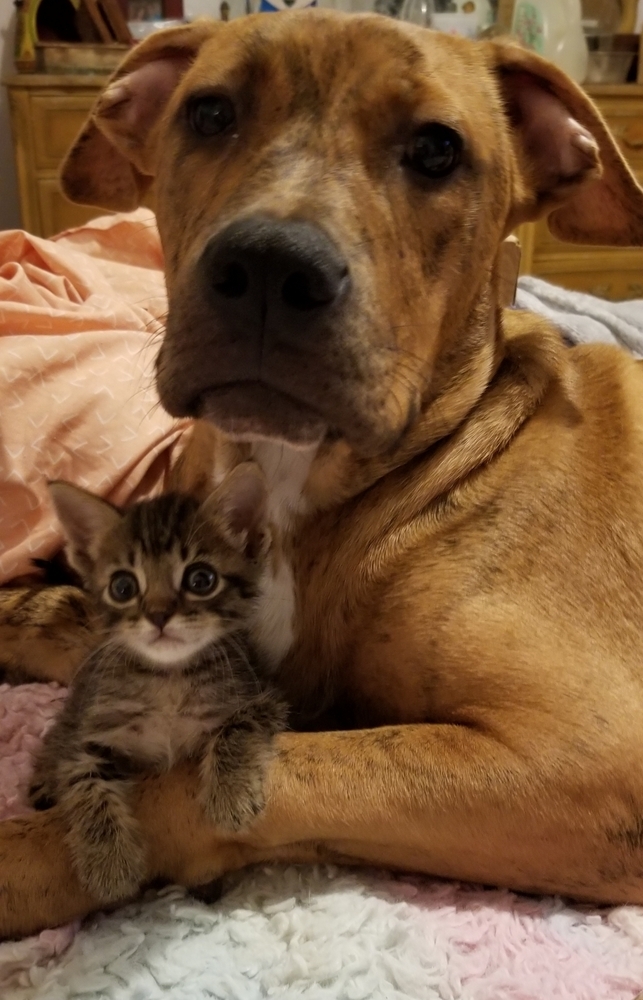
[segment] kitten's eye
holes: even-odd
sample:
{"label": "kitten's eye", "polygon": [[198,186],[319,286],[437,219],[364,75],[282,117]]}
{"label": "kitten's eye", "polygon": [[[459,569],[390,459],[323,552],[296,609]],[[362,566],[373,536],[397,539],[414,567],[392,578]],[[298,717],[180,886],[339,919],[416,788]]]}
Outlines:
{"label": "kitten's eye", "polygon": [[429,123],[422,128],[408,145],[404,155],[403,164],[407,167],[431,179],[437,179],[442,178],[453,172],[462,160],[463,142],[461,137],[454,129],[439,123]]}
{"label": "kitten's eye", "polygon": [[235,109],[230,99],[223,95],[207,95],[193,98],[187,105],[187,116],[189,124],[193,131],[203,136],[209,137],[218,135],[230,128],[235,122]]}
{"label": "kitten's eye", "polygon": [[187,567],[184,572],[182,582],[182,588],[190,593],[200,597],[210,596],[216,588],[218,580],[218,576],[216,572],[212,567],[205,563],[194,563]]}
{"label": "kitten's eye", "polygon": [[110,597],[116,602],[121,603],[127,603],[134,599],[139,593],[139,587],[137,579],[133,573],[126,571],[118,571],[112,575],[108,589]]}

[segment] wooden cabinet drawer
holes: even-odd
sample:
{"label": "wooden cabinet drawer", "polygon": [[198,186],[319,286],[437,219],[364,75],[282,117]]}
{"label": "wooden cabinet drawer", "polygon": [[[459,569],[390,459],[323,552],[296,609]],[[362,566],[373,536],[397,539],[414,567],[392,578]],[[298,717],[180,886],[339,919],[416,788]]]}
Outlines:
{"label": "wooden cabinet drawer", "polygon": [[542,266],[536,266],[532,272],[547,281],[566,288],[586,292],[609,300],[622,300],[636,298],[643,298],[643,267],[626,269],[618,267],[603,267],[599,269],[565,269],[560,263],[551,271]]}
{"label": "wooden cabinet drawer", "polygon": [[643,181],[643,102],[641,102],[636,115],[622,115],[616,116],[610,115],[608,122],[609,127],[617,142],[624,156],[632,169],[638,176],[639,182]]}
{"label": "wooden cabinet drawer", "polygon": [[82,225],[91,219],[103,214],[108,214],[98,209],[74,204],[68,201],[61,192],[56,177],[37,179],[37,195],[41,224],[40,236],[49,237],[69,228]]}
{"label": "wooden cabinet drawer", "polygon": [[35,164],[38,169],[57,169],[79,132],[88,115],[96,97],[96,90],[77,92],[71,95],[33,94],[30,99],[30,112]]}
{"label": "wooden cabinet drawer", "polygon": [[632,85],[606,89],[613,92],[601,93],[599,88],[588,87],[590,95],[596,102],[629,165],[639,176],[639,180],[643,179],[643,88]]}

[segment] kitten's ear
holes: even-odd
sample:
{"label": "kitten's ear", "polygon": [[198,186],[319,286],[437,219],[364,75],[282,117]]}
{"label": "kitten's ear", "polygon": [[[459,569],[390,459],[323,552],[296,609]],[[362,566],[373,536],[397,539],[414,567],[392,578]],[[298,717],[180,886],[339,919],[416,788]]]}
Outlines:
{"label": "kitten's ear", "polygon": [[68,542],[68,558],[73,567],[83,574],[91,569],[97,554],[101,539],[120,522],[122,515],[112,504],[79,487],[63,481],[48,482],[50,496]]}
{"label": "kitten's ear", "polygon": [[236,547],[258,554],[258,549],[265,545],[267,533],[267,485],[263,472],[255,462],[244,462],[237,466],[230,472],[219,486],[202,504],[202,509],[208,519],[220,525],[231,542]]}

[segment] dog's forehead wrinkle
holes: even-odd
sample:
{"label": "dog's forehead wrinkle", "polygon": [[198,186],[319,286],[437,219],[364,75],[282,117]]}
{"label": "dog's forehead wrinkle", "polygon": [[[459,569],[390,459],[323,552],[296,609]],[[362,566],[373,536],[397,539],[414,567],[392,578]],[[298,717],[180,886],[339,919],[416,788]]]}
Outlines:
{"label": "dog's forehead wrinkle", "polygon": [[254,32],[228,44],[222,57],[219,39],[213,39],[203,47],[185,81],[186,90],[219,85],[229,77],[241,84],[242,89],[262,89],[270,78],[280,91],[286,85],[290,93],[286,108],[290,117],[303,109],[313,114],[329,109],[334,114],[349,107],[357,98],[363,102],[374,103],[381,112],[382,101],[416,106],[433,93],[437,104],[448,100],[450,88],[440,81],[441,70],[446,65],[448,54],[439,46],[420,46],[416,39],[399,31],[396,23],[380,24],[377,20],[366,17],[315,24],[315,34],[312,40],[308,31],[291,31],[284,22],[279,32],[261,24]]}

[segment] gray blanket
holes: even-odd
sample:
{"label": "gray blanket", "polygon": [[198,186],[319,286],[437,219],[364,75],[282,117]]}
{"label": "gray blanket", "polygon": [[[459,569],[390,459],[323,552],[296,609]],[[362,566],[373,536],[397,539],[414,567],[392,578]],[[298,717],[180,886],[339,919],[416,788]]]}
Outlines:
{"label": "gray blanket", "polygon": [[567,290],[548,283],[538,278],[525,276],[519,279],[516,300],[516,307],[530,310],[546,317],[558,327],[567,341],[573,344],[599,342],[612,343],[628,349],[637,357],[643,358],[643,299],[620,302],[611,302],[583,293]]}

